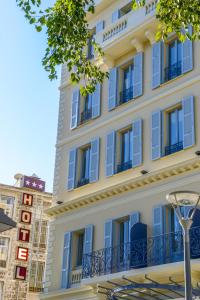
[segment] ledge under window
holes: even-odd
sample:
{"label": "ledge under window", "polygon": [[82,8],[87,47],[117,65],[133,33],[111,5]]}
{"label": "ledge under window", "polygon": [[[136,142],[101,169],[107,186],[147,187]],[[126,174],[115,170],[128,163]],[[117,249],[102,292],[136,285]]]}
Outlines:
{"label": "ledge under window", "polygon": [[171,145],[165,147],[165,156],[168,156],[169,155],[180,151],[183,150],[183,142],[181,142]]}

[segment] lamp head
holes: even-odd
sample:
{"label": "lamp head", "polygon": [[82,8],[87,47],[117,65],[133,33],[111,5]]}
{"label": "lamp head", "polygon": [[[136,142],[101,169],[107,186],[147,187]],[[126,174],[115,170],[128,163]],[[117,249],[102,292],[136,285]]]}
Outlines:
{"label": "lamp head", "polygon": [[166,198],[168,202],[175,206],[194,206],[197,204],[200,197],[200,196],[198,193],[189,191],[175,191],[177,192],[173,192],[167,195]]}

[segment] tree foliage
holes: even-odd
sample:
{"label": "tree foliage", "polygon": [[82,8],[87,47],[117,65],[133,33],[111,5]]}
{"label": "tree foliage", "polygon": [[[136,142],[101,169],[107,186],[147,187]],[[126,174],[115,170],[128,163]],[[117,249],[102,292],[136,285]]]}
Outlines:
{"label": "tree foliage", "polygon": [[[51,80],[57,77],[57,66],[65,63],[71,75],[71,79],[72,83],[78,83],[83,77],[84,83],[81,87],[81,92],[83,95],[94,91],[97,82],[103,82],[104,78],[108,77],[108,73],[102,71],[100,67],[91,60],[87,60],[86,49],[88,40],[91,39],[91,32],[88,25],[86,17],[88,13],[93,14],[95,9],[94,4],[94,0],[55,0],[55,4],[51,7],[41,10],[43,0],[16,0],[17,4],[24,12],[26,19],[35,26],[36,31],[40,32],[44,28],[46,29],[47,39],[47,46],[44,57],[42,61],[45,70],[49,72],[49,77]],[[200,9],[199,0],[187,1],[189,0],[159,0],[157,6],[156,13],[156,17],[159,21],[159,26],[157,34],[157,39],[165,39],[170,33],[175,31],[180,39],[183,40],[186,38],[195,39],[199,39],[200,23]],[[103,54],[101,47],[92,40],[96,55],[102,58]],[[138,1],[133,0],[133,9],[138,9],[138,7],[145,5],[145,0]],[[188,32],[188,24],[193,25],[193,33],[191,37]]]}

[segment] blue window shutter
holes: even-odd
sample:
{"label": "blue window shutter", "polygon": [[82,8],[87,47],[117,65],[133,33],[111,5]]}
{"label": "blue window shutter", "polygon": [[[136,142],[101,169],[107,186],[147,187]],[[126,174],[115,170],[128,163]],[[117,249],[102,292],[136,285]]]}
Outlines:
{"label": "blue window shutter", "polygon": [[95,92],[92,95],[92,118],[96,118],[96,117],[100,116],[100,112],[101,98],[101,84],[98,83],[96,86]]}
{"label": "blue window shutter", "polygon": [[162,81],[162,53],[163,43],[161,40],[160,42],[154,43],[152,46],[152,87],[153,89],[156,88],[161,85]]}
{"label": "blue window shutter", "polygon": [[112,268],[112,256],[113,238],[113,220],[107,220],[104,225],[104,246],[105,250],[104,255],[104,267],[105,273],[110,273]]}
{"label": "blue window shutter", "polygon": [[129,216],[129,239],[131,242],[131,230],[134,225],[139,222],[140,222],[140,212],[134,211],[136,212],[132,212]]}
{"label": "blue window shutter", "polygon": [[71,232],[66,232],[64,236],[64,242],[63,257],[62,266],[61,283],[61,288],[65,289],[70,287],[70,280],[71,262],[71,240],[72,236]]}
{"label": "blue window shutter", "polygon": [[124,242],[125,244],[129,242],[130,238],[129,240],[129,229],[130,231],[129,227],[130,229],[129,222],[128,220],[124,222]]}
{"label": "blue window shutter", "polygon": [[162,206],[156,206],[154,207],[153,208],[153,236],[157,236],[165,234],[164,233],[164,218],[165,220],[164,211],[164,207]]}
{"label": "blue window shutter", "polygon": [[108,109],[109,111],[115,108],[117,103],[117,99],[118,83],[118,69],[116,68],[114,68],[110,70],[109,81],[109,92],[108,105]]}
{"label": "blue window shutter", "polygon": [[120,12],[121,11],[117,10],[113,12],[112,15],[112,23],[116,22],[119,18],[120,16]]}
{"label": "blue window shutter", "polygon": [[140,119],[135,121],[134,121],[132,126],[133,134],[133,154],[132,163],[132,167],[136,167],[142,164],[143,157],[142,136],[142,120]]}
{"label": "blue window shutter", "polygon": [[134,62],[133,79],[133,98],[135,98],[141,96],[142,96],[143,92],[143,59],[144,55],[143,52],[140,52],[134,56]]}
{"label": "blue window shutter", "polygon": [[113,246],[113,220],[107,220],[104,225],[104,248],[109,248]]}
{"label": "blue window shutter", "polygon": [[[185,42],[183,43],[182,50],[182,73],[185,73],[192,70],[193,68],[193,42],[190,40],[186,38]],[[192,34],[192,26],[189,26],[188,29],[189,33]]]}
{"label": "blue window shutter", "polygon": [[154,238],[153,253],[153,261],[155,260],[156,262],[160,264],[164,263],[166,254],[166,236],[164,235],[166,232],[166,206],[158,206],[160,205],[153,207],[153,234]]}
{"label": "blue window shutter", "polygon": [[115,131],[113,131],[107,135],[106,150],[106,176],[108,177],[114,175],[115,171]]}
{"label": "blue window shutter", "polygon": [[155,160],[160,158],[161,157],[162,143],[162,116],[161,111],[157,111],[152,113],[151,130],[152,130],[151,135],[151,154],[152,160]]}
{"label": "blue window shutter", "polygon": [[74,92],[73,90],[71,109],[71,124],[70,128],[73,129],[77,127],[78,123],[79,106],[80,98],[80,94],[79,90],[75,90]]}
{"label": "blue window shutter", "polygon": [[69,157],[68,172],[68,190],[73,190],[75,186],[76,169],[77,150],[75,149],[71,149],[69,153]]}
{"label": "blue window shutter", "polygon": [[190,97],[186,97],[182,100],[183,112],[184,117],[183,126],[183,148],[185,149],[194,145],[195,143],[195,129],[194,110],[194,97],[192,96],[188,96]]}
{"label": "blue window shutter", "polygon": [[98,181],[99,177],[99,159],[100,143],[100,139],[98,138],[96,138],[91,141],[90,162],[90,167],[89,174],[90,182],[94,182]]}
{"label": "blue window shutter", "polygon": [[88,227],[87,225],[85,229],[84,242],[84,254],[88,254],[92,252],[93,250],[93,238],[94,226],[92,225],[88,225]]}
{"label": "blue window shutter", "polygon": [[104,30],[105,25],[105,21],[103,20],[99,22],[96,24],[96,33],[98,33]]}

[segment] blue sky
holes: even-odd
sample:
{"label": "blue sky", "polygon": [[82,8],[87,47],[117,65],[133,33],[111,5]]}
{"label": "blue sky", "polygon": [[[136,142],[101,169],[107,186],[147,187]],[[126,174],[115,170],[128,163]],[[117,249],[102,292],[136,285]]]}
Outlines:
{"label": "blue sky", "polygon": [[19,173],[30,175],[35,173],[47,183],[46,191],[51,191],[52,189],[55,149],[56,133],[59,95],[58,90],[58,81],[51,82],[48,78],[48,74],[44,71],[41,62],[44,53],[45,45],[45,33],[39,33],[35,32],[33,27],[27,23],[21,11],[16,5],[15,0],[3,1],[0,22],[0,122],[0,183],[13,184],[14,180],[13,178],[14,174]]}

